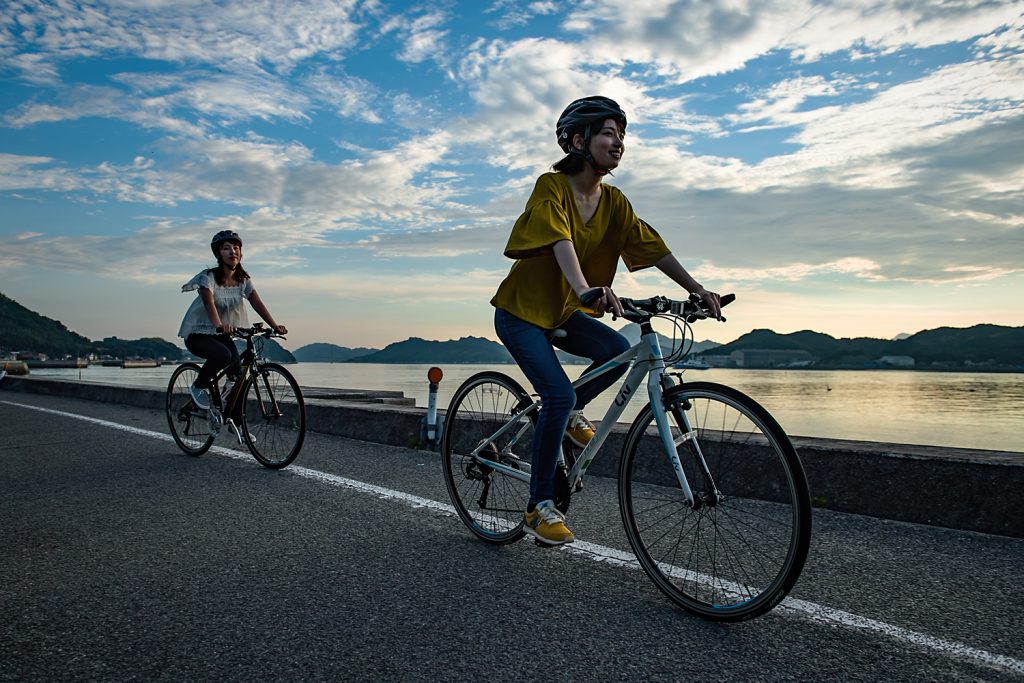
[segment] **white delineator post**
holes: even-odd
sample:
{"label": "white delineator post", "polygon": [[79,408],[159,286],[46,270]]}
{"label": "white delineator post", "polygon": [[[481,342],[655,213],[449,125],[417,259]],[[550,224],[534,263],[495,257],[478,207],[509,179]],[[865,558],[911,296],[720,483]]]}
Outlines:
{"label": "white delineator post", "polygon": [[429,369],[427,375],[429,383],[428,404],[427,415],[425,419],[426,425],[426,439],[432,446],[436,446],[438,438],[437,419],[437,394],[439,383],[443,377],[443,371],[438,367],[434,366]]}

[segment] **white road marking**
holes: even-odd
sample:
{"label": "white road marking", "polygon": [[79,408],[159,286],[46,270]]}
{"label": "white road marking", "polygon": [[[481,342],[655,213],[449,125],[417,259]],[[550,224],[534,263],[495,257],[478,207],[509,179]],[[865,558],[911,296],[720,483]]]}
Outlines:
{"label": "white road marking", "polygon": [[[922,633],[804,600],[787,597],[773,612],[799,616],[826,623],[886,636],[949,656],[1024,674],[1024,661]],[[354,490],[388,500],[398,501],[414,508],[425,508],[453,516],[457,514],[453,506],[403,492],[292,464],[284,471],[322,483]],[[587,557],[595,561],[641,570],[632,553],[583,541],[578,541],[561,549],[567,552]],[[4,404],[75,419],[141,436],[167,441],[174,441],[169,434],[142,429],[83,415],[4,400],[0,400]],[[249,461],[253,457],[247,452],[212,446],[210,452],[236,459]]]}

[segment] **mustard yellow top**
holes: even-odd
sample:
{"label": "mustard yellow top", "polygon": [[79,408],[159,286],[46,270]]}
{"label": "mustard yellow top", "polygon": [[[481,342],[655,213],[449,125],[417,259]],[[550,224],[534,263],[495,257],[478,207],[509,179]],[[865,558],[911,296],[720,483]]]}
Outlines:
{"label": "mustard yellow top", "polygon": [[651,266],[671,252],[658,233],[649,225],[637,217],[623,193],[613,186],[602,184],[602,192],[597,209],[589,222],[584,225],[568,177],[561,173],[553,172],[540,175],[524,212],[515,223],[504,252],[505,256],[517,260],[491,300],[492,305],[545,329],[554,329],[563,323],[577,310],[592,311],[584,308],[564,276],[554,256],[553,244],[568,239],[573,243],[586,282],[593,287],[611,285],[620,255],[630,272]]}

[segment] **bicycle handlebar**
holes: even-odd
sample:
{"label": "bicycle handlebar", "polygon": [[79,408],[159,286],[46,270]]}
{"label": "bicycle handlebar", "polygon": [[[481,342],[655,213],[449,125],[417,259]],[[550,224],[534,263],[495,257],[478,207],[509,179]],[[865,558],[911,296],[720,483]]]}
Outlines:
{"label": "bicycle handlebar", "polygon": [[[623,318],[632,322],[642,322],[658,315],[669,314],[681,317],[690,323],[711,317],[706,305],[699,295],[693,294],[686,300],[673,300],[663,296],[657,296],[646,299],[639,299],[619,298],[624,310]],[[724,307],[735,300],[735,294],[730,293],[720,296],[720,306]],[[726,321],[722,316],[721,321]]]}
{"label": "bicycle handlebar", "polygon": [[249,328],[235,328],[232,332],[232,336],[247,340],[255,336],[262,336],[268,338],[286,338],[285,335],[278,334],[273,329],[265,328],[261,323],[257,323]]}

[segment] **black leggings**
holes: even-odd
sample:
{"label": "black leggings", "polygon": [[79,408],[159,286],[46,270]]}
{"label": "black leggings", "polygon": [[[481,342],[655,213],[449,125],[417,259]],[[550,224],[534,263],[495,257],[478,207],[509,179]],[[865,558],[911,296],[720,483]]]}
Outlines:
{"label": "black leggings", "polygon": [[240,357],[230,335],[190,334],[185,340],[185,346],[193,354],[206,360],[195,382],[196,387],[207,389],[211,386],[214,376],[221,370],[237,362]]}

